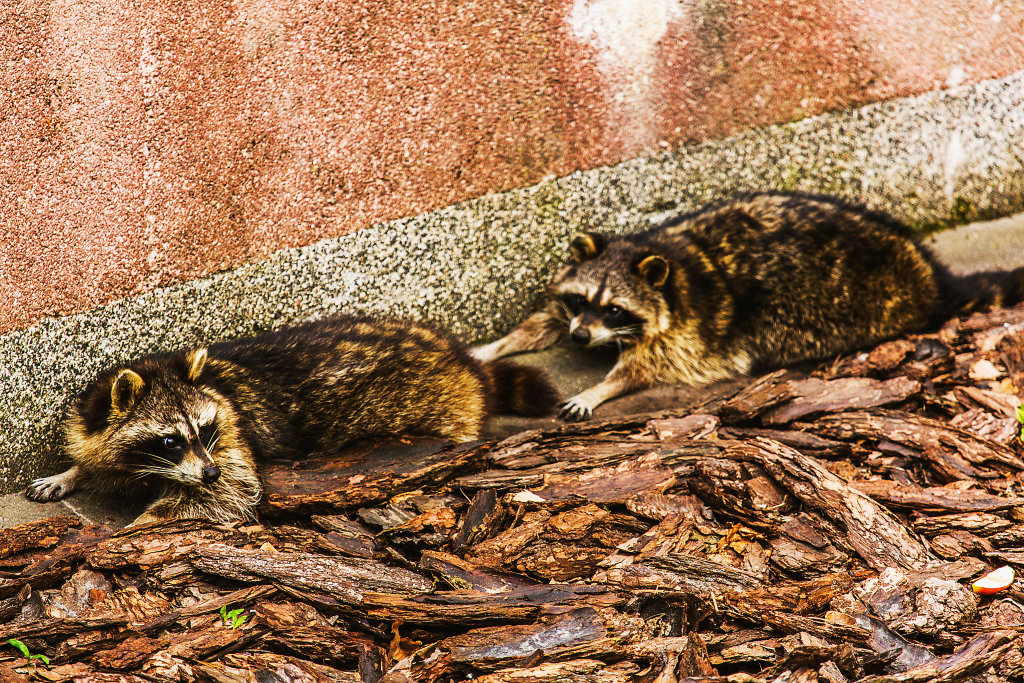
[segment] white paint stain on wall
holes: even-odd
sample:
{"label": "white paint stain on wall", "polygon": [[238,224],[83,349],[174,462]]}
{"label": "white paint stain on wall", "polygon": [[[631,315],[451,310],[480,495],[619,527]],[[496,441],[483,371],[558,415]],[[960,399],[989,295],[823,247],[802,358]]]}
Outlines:
{"label": "white paint stain on wall", "polygon": [[661,95],[654,90],[653,80],[658,64],[658,44],[674,22],[681,20],[686,16],[681,2],[675,0],[575,0],[566,22],[573,36],[597,50],[598,67],[604,79],[614,105],[612,125],[628,124],[620,130],[624,143],[637,151],[657,145],[655,120]]}

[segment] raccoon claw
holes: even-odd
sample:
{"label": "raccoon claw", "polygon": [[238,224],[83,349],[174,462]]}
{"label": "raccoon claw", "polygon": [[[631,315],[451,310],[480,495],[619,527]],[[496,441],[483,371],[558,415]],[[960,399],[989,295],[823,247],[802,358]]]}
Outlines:
{"label": "raccoon claw", "polygon": [[561,404],[559,412],[559,417],[566,422],[574,422],[586,420],[590,418],[592,414],[592,408],[575,397],[573,397]]}
{"label": "raccoon claw", "polygon": [[65,478],[60,475],[56,475],[51,477],[41,478],[34,481],[27,487],[25,494],[29,499],[40,502],[45,502],[59,500],[63,498],[71,491]]}

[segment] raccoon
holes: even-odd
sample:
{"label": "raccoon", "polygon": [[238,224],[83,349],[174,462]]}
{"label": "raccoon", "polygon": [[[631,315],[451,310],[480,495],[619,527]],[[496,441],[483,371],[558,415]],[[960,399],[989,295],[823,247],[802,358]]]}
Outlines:
{"label": "raccoon", "polygon": [[57,500],[82,487],[121,490],[137,496],[158,488],[156,499],[134,523],[181,517],[196,517],[220,521],[252,517],[262,494],[256,463],[269,458],[295,459],[332,455],[351,440],[373,435],[402,434],[434,435],[461,442],[477,439],[488,416],[506,410],[535,416],[553,410],[558,394],[541,371],[504,361],[480,362],[458,340],[428,325],[395,320],[343,317],[309,323],[250,338],[217,343],[205,348],[149,356],[100,374],[72,404],[64,424],[66,450],[75,464],[63,473],[32,482],[25,493],[37,501]]}
{"label": "raccoon", "polygon": [[745,195],[672,220],[644,232],[614,239],[593,231],[579,234],[569,243],[570,258],[547,288],[546,303],[508,335],[473,351],[478,359],[487,361],[516,353],[546,348],[567,337],[580,346],[618,345],[618,361],[600,383],[567,400],[560,409],[563,420],[587,419],[595,407],[616,396],[657,383],[701,385],[756,369],[833,356],[941,322],[946,315],[1002,299],[1002,304],[1021,300],[1024,268],[1012,273],[984,273],[957,280],[894,218],[833,197],[790,193],[759,193]]}

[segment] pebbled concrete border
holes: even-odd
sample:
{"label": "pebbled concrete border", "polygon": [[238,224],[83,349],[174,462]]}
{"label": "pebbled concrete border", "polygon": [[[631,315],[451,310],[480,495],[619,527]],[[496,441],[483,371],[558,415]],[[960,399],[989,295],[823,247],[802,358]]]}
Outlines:
{"label": "pebbled concrete border", "polygon": [[45,321],[0,337],[0,355],[6,362],[0,377],[0,491],[12,491],[33,477],[59,468],[57,424],[69,397],[101,368],[150,351],[193,345],[333,313],[361,311],[434,319],[469,340],[483,340],[503,332],[527,311],[542,283],[562,257],[562,246],[571,234],[584,226],[626,232],[741,190],[776,188],[835,193],[887,209],[923,230],[1018,212],[1024,207],[1024,71],[1002,79],[805,119],[598,169],[582,171],[525,188],[459,203],[433,212],[367,228],[343,237],[277,253],[269,259],[210,277],[114,303],[83,314]]}

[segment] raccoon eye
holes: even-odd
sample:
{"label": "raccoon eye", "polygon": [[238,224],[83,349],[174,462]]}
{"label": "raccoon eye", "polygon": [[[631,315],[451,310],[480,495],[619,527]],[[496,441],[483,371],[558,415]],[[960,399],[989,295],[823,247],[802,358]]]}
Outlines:
{"label": "raccoon eye", "polygon": [[177,451],[183,449],[185,444],[183,439],[177,436],[171,435],[162,438],[162,445],[165,450],[170,451]]}
{"label": "raccoon eye", "polygon": [[577,294],[566,294],[562,296],[562,300],[567,309],[574,315],[578,315],[586,306],[588,302],[584,296]]}
{"label": "raccoon eye", "polygon": [[605,308],[605,322],[608,327],[623,327],[637,324],[640,320],[634,315],[628,311],[618,306],[612,305]]}

